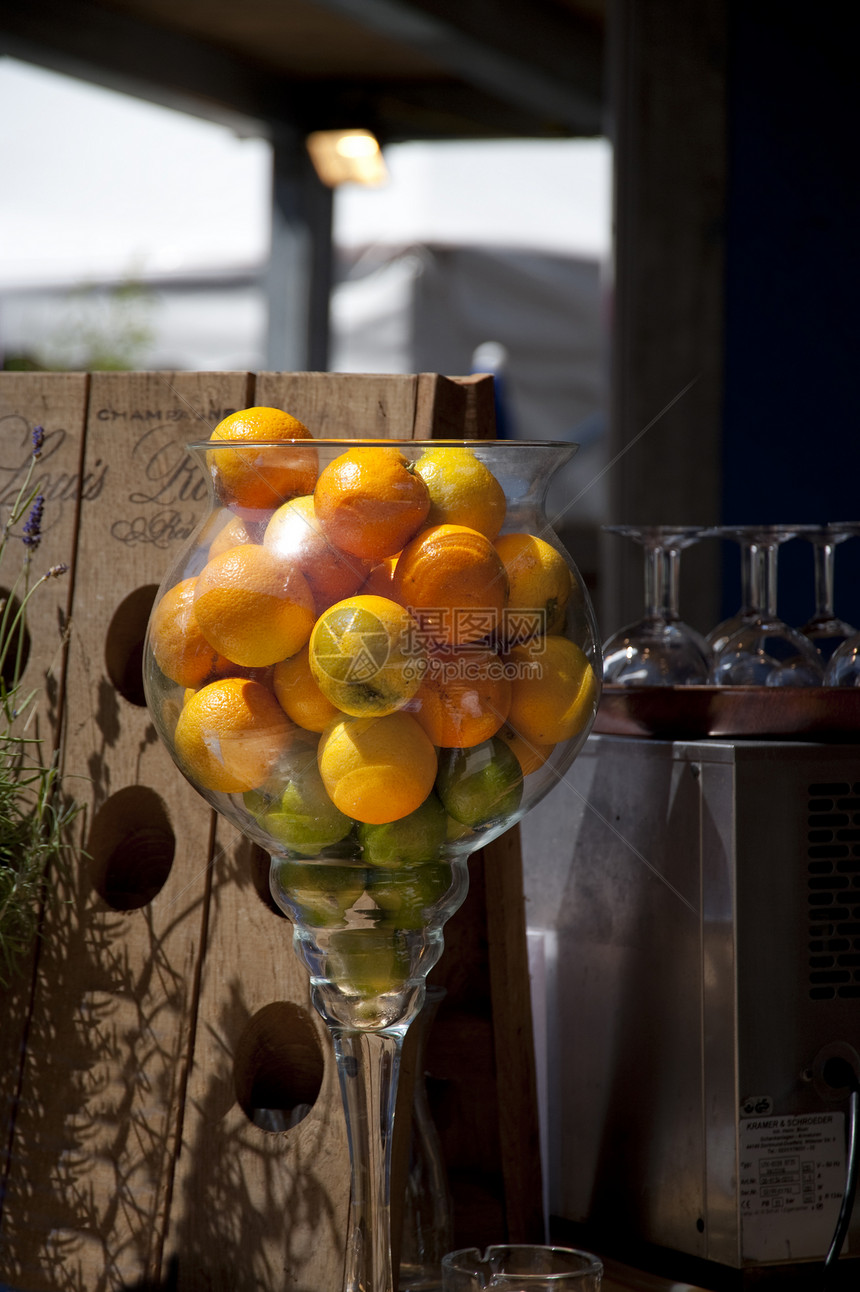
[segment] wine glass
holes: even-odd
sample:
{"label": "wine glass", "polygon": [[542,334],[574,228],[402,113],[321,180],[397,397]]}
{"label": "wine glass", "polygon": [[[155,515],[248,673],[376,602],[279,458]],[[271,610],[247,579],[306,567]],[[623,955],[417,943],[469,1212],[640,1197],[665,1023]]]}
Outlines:
{"label": "wine glass", "polygon": [[720,527],[721,534],[739,538],[751,564],[748,588],[750,604],[739,627],[727,634],[715,651],[710,680],[715,685],[740,686],[815,686],[823,683],[823,664],[819,653],[809,639],[779,618],[777,611],[778,551],[781,544],[800,535],[815,532],[817,525],[779,525]]}
{"label": "wine glass", "polygon": [[835,552],[838,545],[860,532],[860,522],[828,523],[807,535],[813,546],[814,564],[815,612],[800,630],[816,646],[826,664],[840,644],[858,630],[835,614],[834,599]]}
{"label": "wine glass", "polygon": [[849,687],[860,686],[860,630],[839,645],[831,656],[826,666],[824,681],[826,686],[841,687]]}
{"label": "wine glass", "polygon": [[[146,699],[157,730],[183,775],[211,805],[269,853],[272,898],[292,923],[294,947],[310,974],[311,997],[332,1038],[348,1133],[351,1185],[343,1292],[394,1292],[390,1234],[390,1174],[395,1098],[403,1037],[425,1002],[425,977],[443,951],[443,925],[466,897],[469,855],[515,823],[560,780],[589,734],[600,695],[600,654],[594,613],[581,578],[547,522],[542,504],[550,477],[576,446],[521,442],[292,440],[243,446],[220,439],[217,426],[211,440],[188,446],[210,484],[210,511],[160,585],[143,652]],[[468,511],[480,529],[451,521],[450,499],[473,461],[484,471],[487,506]]]}
{"label": "wine glass", "polygon": [[741,598],[740,605],[737,611],[713,627],[706,635],[706,640],[713,654],[719,651],[736,631],[754,621],[760,611],[761,603],[758,538],[761,530],[760,526],[714,526],[703,531],[702,537],[726,538],[735,540],[739,544]]}
{"label": "wine glass", "polygon": [[702,635],[681,620],[678,609],[680,552],[698,540],[703,531],[699,526],[651,526],[607,525],[605,531],[631,538],[642,546],[644,554],[645,612],[641,619],[620,630],[604,643],[604,682],[628,686],[664,686],[706,683],[712,654]]}

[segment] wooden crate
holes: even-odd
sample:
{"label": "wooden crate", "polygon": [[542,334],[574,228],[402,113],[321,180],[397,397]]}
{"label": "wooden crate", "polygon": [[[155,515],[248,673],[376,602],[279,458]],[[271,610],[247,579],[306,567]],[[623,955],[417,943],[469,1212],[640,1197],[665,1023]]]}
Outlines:
{"label": "wooden crate", "polygon": [[[183,448],[231,411],[257,403],[286,407],[322,437],[483,438],[493,435],[492,379],[330,374],[168,373],[0,374],[3,500],[7,502],[30,452],[32,427],[42,425],[47,439],[36,473],[47,503],[37,569],[66,561],[69,573],[41,587],[29,618],[31,649],[26,680],[41,689],[40,731],[47,749],[59,747],[66,787],[83,809],[75,825],[75,862],[66,875],[51,875],[39,942],[11,990],[0,995],[0,1286],[27,1292],[104,1292],[119,1288],[242,1291],[287,1287],[303,1292],[328,1292],[341,1285],[349,1187],[345,1130],[329,1038],[309,1003],[307,975],[292,951],[288,924],[266,897],[264,858],[187,787],[157,739],[141,695],[140,660],[145,624],[160,577],[205,509],[205,484]],[[540,1169],[518,834],[515,830],[473,858],[471,896],[447,927],[450,952],[433,973],[448,992],[431,1034],[427,1062],[454,1197],[456,1239],[476,1243],[541,1238]],[[266,1127],[256,1108],[312,1106],[291,1129]],[[408,1127],[409,1064],[398,1125],[400,1163]]]}

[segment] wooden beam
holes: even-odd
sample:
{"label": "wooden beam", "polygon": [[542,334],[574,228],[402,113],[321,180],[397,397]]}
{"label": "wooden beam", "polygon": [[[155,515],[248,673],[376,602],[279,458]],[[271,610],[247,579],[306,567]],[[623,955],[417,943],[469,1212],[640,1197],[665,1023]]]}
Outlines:
{"label": "wooden beam", "polygon": [[28,0],[27,4],[4,6],[0,11],[0,52],[111,89],[224,124],[242,133],[262,134],[261,125],[271,114],[273,104],[280,102],[282,112],[288,108],[289,96],[283,86],[280,93],[274,77],[250,66],[245,60],[191,36],[164,30],[88,0]]}
{"label": "wooden beam", "polygon": [[556,21],[555,12],[545,8],[537,16],[532,7],[526,15],[519,4],[493,2],[491,13],[482,17],[479,6],[453,6],[443,0],[417,5],[407,0],[314,0],[319,5],[419,51],[450,74],[493,95],[501,101],[527,108],[532,114],[576,134],[595,135],[603,130],[602,91],[602,54],[599,40],[578,30],[574,22]]}
{"label": "wooden beam", "polygon": [[[526,33],[511,19],[487,25],[487,32],[462,30],[449,21],[411,9],[405,0],[366,0],[352,9],[353,0],[318,0],[324,7],[339,11],[388,37],[412,41],[439,61],[439,77],[412,79],[398,76],[296,78],[289,72],[210,43],[207,38],[171,30],[87,0],[28,0],[27,4],[0,7],[0,52],[103,86],[224,124],[242,134],[267,135],[282,122],[303,130],[360,125],[374,129],[385,140],[567,136],[600,132],[599,42],[582,42],[574,24],[563,38],[523,44],[524,54],[511,44],[511,30],[524,42]],[[524,24],[543,31],[545,14],[539,21]],[[563,57],[550,53],[557,46]]]}

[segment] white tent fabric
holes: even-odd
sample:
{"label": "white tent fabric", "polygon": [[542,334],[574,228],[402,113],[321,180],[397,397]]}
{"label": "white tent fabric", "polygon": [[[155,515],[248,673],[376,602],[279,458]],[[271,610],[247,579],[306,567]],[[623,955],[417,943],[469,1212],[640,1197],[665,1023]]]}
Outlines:
{"label": "white tent fabric", "polygon": [[[605,519],[606,495],[601,472],[606,460],[605,413],[605,287],[601,261],[515,249],[415,245],[403,248],[375,248],[355,257],[334,294],[332,367],[345,371],[434,371],[461,375],[478,368],[496,370],[501,400],[500,431],[515,438],[567,440],[581,444],[578,453],[550,490],[550,508],[557,513],[567,508],[567,521],[581,526]],[[498,369],[475,361],[477,350],[493,342],[504,359]]]}

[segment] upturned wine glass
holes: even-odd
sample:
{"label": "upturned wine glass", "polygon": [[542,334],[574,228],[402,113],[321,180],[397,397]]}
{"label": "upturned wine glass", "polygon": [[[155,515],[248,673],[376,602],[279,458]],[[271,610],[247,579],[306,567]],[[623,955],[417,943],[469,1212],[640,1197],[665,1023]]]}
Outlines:
{"label": "upturned wine glass", "polygon": [[625,686],[665,686],[706,683],[709,673],[711,652],[703,636],[681,619],[679,612],[679,576],[681,551],[696,542],[703,532],[702,527],[657,525],[646,526],[604,525],[607,532],[630,538],[642,546],[644,558],[644,591],[645,611],[643,617],[618,631],[604,643],[604,682]]}
{"label": "upturned wine glass", "polygon": [[834,601],[835,559],[837,546],[860,533],[860,522],[827,523],[806,535],[813,547],[815,608],[814,613],[800,630],[817,648],[826,664],[839,646],[859,630],[835,614]]}
{"label": "upturned wine glass", "polygon": [[[394,1292],[390,1232],[390,1176],[395,1098],[403,1038],[425,1001],[425,977],[443,951],[443,926],[466,897],[469,855],[513,825],[559,781],[589,734],[600,696],[600,653],[594,616],[582,579],[545,518],[544,498],[551,474],[570,457],[576,446],[520,442],[295,440],[248,444],[220,440],[217,427],[211,440],[188,446],[210,484],[211,510],[167,574],[156,597],[144,652],[145,696],[157,730],[182,774],[207,801],[270,854],[271,895],[292,924],[294,948],[310,974],[311,997],[332,1038],[348,1132],[351,1183],[343,1292]],[[427,455],[448,485],[458,479],[466,449],[495,481],[494,505],[483,510],[481,530],[446,514],[446,490],[433,493]]]}
{"label": "upturned wine glass", "polygon": [[727,635],[715,651],[710,679],[713,684],[736,686],[809,686],[822,685],[824,672],[821,656],[807,637],[780,618],[777,611],[778,567],[778,550],[783,543],[802,534],[813,532],[818,527],[811,525],[763,525],[757,526],[720,527],[722,535],[740,538],[751,564],[748,593],[753,600],[740,626]]}
{"label": "upturned wine glass", "polygon": [[825,671],[825,685],[836,687],[853,687],[860,686],[860,630],[839,645],[829,659]]}
{"label": "upturned wine glass", "polygon": [[761,610],[760,570],[758,538],[762,527],[752,526],[721,526],[708,527],[701,536],[734,540],[739,546],[740,605],[734,613],[721,621],[706,633],[706,640],[713,654],[718,652],[735,632],[753,622]]}

